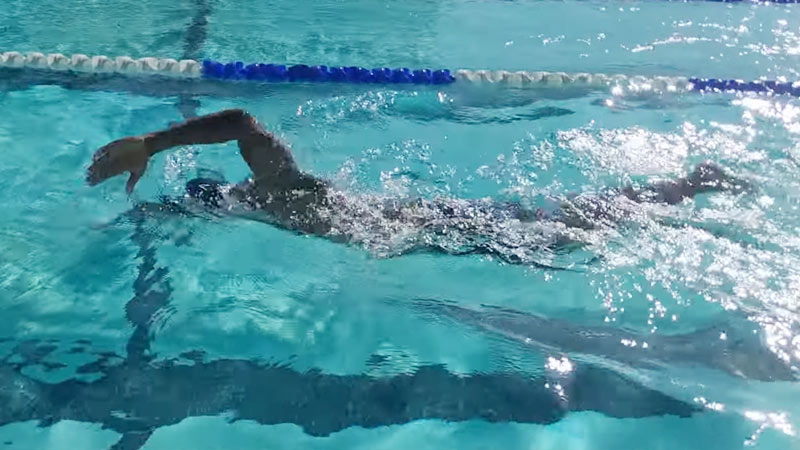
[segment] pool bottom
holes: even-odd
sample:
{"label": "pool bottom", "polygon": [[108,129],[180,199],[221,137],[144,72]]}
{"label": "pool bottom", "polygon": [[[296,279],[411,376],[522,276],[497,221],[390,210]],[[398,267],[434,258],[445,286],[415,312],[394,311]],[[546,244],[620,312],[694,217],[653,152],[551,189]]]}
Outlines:
{"label": "pool bottom", "polygon": [[[745,443],[758,444],[755,448],[786,448],[790,446],[778,433],[769,431],[759,435],[755,441],[749,440],[754,424],[735,420],[732,416],[712,413],[698,415],[690,421],[672,416],[620,420],[589,412],[572,413],[560,422],[550,425],[539,425],[508,423],[493,424],[478,420],[451,422],[434,419],[418,420],[407,424],[368,429],[353,427],[326,437],[314,437],[304,433],[300,427],[290,424],[264,426],[250,420],[235,420],[229,415],[191,417],[176,424],[157,429],[140,448],[144,450],[153,450],[191,448],[197,450],[243,450],[266,448],[271,450],[292,449],[403,449],[436,450],[447,448],[470,450],[493,448],[533,448],[541,450],[572,449],[588,450],[613,448],[622,450],[649,449],[670,449],[695,448],[701,438],[705,448],[724,450],[746,448]],[[70,442],[73,447],[88,450],[109,449],[119,441],[120,435],[97,424],[64,420],[47,427],[41,427],[34,421],[16,423],[0,427],[0,444],[6,450],[55,450],[63,448],[63,442]],[[116,446],[115,450],[127,450],[134,447]],[[676,428],[685,429],[687,433],[673,433]]]}

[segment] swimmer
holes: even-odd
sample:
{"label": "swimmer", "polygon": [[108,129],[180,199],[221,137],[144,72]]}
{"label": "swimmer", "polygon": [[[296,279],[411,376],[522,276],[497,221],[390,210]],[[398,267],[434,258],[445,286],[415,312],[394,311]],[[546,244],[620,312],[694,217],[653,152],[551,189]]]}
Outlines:
{"label": "swimmer", "polygon": [[[191,119],[162,131],[116,140],[97,150],[87,173],[87,183],[95,185],[115,176],[130,173],[125,190],[130,194],[145,171],[151,157],[160,152],[179,146],[222,143],[236,140],[242,157],[253,175],[242,183],[229,185],[220,180],[197,178],[187,182],[185,199],[170,202],[182,205],[185,200],[203,208],[266,222],[291,231],[324,237],[341,242],[365,241],[363,230],[372,230],[380,236],[391,238],[410,229],[424,230],[435,235],[457,232],[470,236],[468,240],[474,243],[470,251],[456,250],[424,238],[406,249],[460,254],[497,253],[495,248],[485,242],[500,220],[514,220],[525,223],[538,222],[560,223],[568,227],[589,229],[605,219],[615,221],[608,196],[575,199],[550,212],[527,209],[517,203],[450,199],[389,200],[367,196],[356,202],[328,182],[300,170],[287,146],[266,130],[248,113],[240,109],[232,109]],[[635,204],[650,203],[677,204],[700,193],[716,191],[741,191],[748,188],[747,183],[731,176],[714,163],[707,162],[697,166],[687,177],[658,183],[641,188],[627,187],[612,194]]]}

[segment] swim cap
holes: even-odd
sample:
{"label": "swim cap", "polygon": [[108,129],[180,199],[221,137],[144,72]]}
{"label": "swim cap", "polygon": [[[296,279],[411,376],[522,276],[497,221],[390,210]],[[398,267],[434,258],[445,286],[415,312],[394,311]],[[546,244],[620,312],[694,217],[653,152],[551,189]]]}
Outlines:
{"label": "swim cap", "polygon": [[206,178],[195,178],[186,183],[186,191],[189,196],[202,202],[205,206],[219,208],[223,198],[222,189],[221,190],[223,183],[217,180]]}

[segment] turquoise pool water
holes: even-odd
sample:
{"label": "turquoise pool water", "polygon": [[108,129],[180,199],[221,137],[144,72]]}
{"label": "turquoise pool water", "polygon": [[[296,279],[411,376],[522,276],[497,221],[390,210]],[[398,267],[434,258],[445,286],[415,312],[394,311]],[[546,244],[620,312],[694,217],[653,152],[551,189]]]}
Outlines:
{"label": "turquoise pool water", "polygon": [[[46,82],[26,72],[0,71],[0,205],[0,445],[9,449],[111,448],[142,449],[360,448],[481,449],[794,448],[800,446],[800,390],[794,379],[800,360],[800,219],[800,103],[797,99],[708,94],[616,96],[604,90],[494,88],[475,86],[419,87],[316,85],[229,86],[203,83],[115,82],[68,76]],[[9,0],[0,5],[0,50],[350,65],[581,71],[649,75],[800,79],[800,23],[797,6],[692,2],[422,1],[409,2],[216,0],[82,2]],[[697,163],[712,159],[757,188],[748,194],[708,194],[676,206],[648,206],[625,222],[586,233],[587,247],[566,254],[523,250],[526,264],[507,264],[497,258],[419,254],[388,257],[398,236],[384,236],[374,245],[343,245],[233,218],[144,217],[126,214],[136,203],[182,194],[186,180],[213,170],[234,181],[248,176],[234,144],[183,148],[157,156],[131,199],[124,194],[124,179],[88,188],[83,176],[95,149],[118,137],[161,129],[185,117],[234,107],[246,109],[291,145],[300,166],[349,192],[401,197],[491,198],[540,205],[583,192],[684,175]],[[514,243],[536,239],[525,231],[501,235]],[[530,264],[542,263],[571,270],[547,270]]]}

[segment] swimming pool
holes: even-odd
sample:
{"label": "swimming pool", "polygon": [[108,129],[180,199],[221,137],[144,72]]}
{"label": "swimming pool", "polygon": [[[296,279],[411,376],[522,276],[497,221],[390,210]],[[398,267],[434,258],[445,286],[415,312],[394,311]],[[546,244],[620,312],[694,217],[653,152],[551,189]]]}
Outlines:
{"label": "swimming pool", "polygon": [[[219,83],[57,76],[7,70],[1,74],[0,234],[0,443],[8,449],[109,448],[546,448],[795,448],[800,395],[791,367],[800,361],[798,171],[800,104],[795,97],[689,93],[613,95],[609,90],[468,85],[426,86]],[[170,2],[9,1],[0,6],[0,49],[5,50],[342,65],[560,71],[755,79],[800,79],[800,25],[796,5],[657,2],[415,0],[403,3],[321,0],[316,2],[189,0]],[[234,144],[183,148],[156,157],[130,200],[120,179],[90,189],[83,179],[93,151],[115,138],[161,129],[190,115],[243,107],[291,144],[299,166],[349,191],[405,198],[492,198],[544,206],[573,192],[590,193],[659,177],[676,178],[708,158],[757,186],[755,193],[703,195],[674,207],[655,205],[623,223],[586,234],[588,246],[571,252],[525,252],[525,264],[510,264],[496,257],[413,254],[391,257],[396,235],[371,245],[343,245],[249,221],[215,217],[185,218],[126,214],[136,202],[181,195],[187,179],[219,172],[230,181],[247,176]],[[548,271],[531,263],[569,269]]]}

